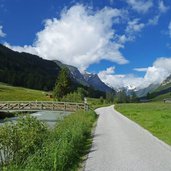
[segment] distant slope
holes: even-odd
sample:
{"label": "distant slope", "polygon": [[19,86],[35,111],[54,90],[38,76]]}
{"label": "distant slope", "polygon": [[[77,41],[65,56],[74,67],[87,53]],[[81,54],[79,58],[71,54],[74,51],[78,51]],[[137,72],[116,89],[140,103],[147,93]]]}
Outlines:
{"label": "distant slope", "polygon": [[46,93],[42,91],[29,89],[20,87],[16,87],[12,86],[2,83],[0,83],[0,101],[33,101],[37,100],[38,101],[44,101],[53,100],[48,97],[50,96],[46,96]]}
{"label": "distant slope", "polygon": [[139,97],[143,97],[147,95],[147,94],[152,92],[157,88],[160,86],[157,84],[152,84],[147,87],[143,89],[141,89],[137,91],[136,92],[137,96]]}
{"label": "distant slope", "polygon": [[152,101],[163,101],[165,99],[171,98],[171,93],[164,93],[166,94],[162,94],[157,96],[152,99]]}
{"label": "distant slope", "polygon": [[154,91],[157,92],[158,92],[169,89],[171,88],[171,74],[169,77],[168,76],[166,80],[164,80],[164,82]]}
{"label": "distant slope", "polygon": [[54,86],[57,77],[59,73],[60,69],[55,63],[51,61],[45,60],[35,55],[33,55],[26,53],[22,53],[16,52],[2,45],[0,45],[0,82],[3,82],[8,83],[15,86],[19,86],[43,90],[51,90]]}
{"label": "distant slope", "polygon": [[55,60],[54,62],[61,68],[67,67],[69,70],[70,75],[71,79],[72,79],[77,82],[83,85],[88,87],[89,85],[86,81],[83,76],[78,69],[78,68],[75,67],[70,65],[63,64],[62,62]]}
{"label": "distant slope", "polygon": [[85,73],[84,76],[84,78],[89,85],[95,89],[106,92],[110,92],[115,91],[111,89],[113,88],[108,87],[105,83],[101,81],[97,74]]}
{"label": "distant slope", "polygon": [[166,80],[153,91],[149,94],[149,98],[156,100],[161,100],[165,98],[171,98],[171,74]]}

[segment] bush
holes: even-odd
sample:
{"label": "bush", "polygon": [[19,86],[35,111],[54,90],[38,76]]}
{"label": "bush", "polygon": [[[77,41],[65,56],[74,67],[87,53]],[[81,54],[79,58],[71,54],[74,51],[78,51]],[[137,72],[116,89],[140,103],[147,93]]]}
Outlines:
{"label": "bush", "polygon": [[71,170],[72,167],[76,164],[79,159],[84,147],[86,140],[90,135],[92,126],[95,120],[95,116],[94,112],[78,112],[76,113],[71,115],[67,117],[62,121],[58,124],[51,134],[51,135],[48,141],[44,144],[44,148],[36,153],[27,163],[28,163],[27,168],[29,170],[47,170],[62,171]]}
{"label": "bush", "polygon": [[1,140],[0,138],[1,146],[0,147],[4,150],[7,148],[12,155],[6,157],[4,164],[5,165],[4,170],[11,170],[16,171],[20,170],[39,171],[39,170],[44,171],[50,170],[59,171],[66,171],[70,170],[78,164],[81,155],[82,155],[85,144],[91,133],[91,129],[96,118],[95,111],[87,112],[81,111],[72,114],[64,118],[64,120],[59,121],[55,127],[55,128],[48,130],[46,126],[41,122],[31,117],[25,118],[21,118],[17,124],[8,124],[3,127],[0,133]]}
{"label": "bush", "polygon": [[33,117],[28,116],[24,118],[20,118],[17,122],[18,123],[7,123],[4,125],[0,127],[0,148],[1,166],[5,165],[16,164],[23,164],[27,158],[29,156],[35,152],[38,148],[41,148],[43,140],[47,135],[48,130],[45,124]]}
{"label": "bush", "polygon": [[74,93],[70,93],[65,96],[61,99],[61,101],[72,102],[83,102],[83,100],[81,94],[77,92],[72,92]]}

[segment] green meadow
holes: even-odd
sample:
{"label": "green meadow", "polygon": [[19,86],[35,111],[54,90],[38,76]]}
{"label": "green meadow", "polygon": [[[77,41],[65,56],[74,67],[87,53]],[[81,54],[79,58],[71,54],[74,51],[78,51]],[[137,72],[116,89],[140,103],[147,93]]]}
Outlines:
{"label": "green meadow", "polygon": [[12,86],[2,83],[0,83],[0,101],[36,101],[34,100],[41,101],[46,101],[53,100],[51,99],[47,96],[46,95],[47,93],[42,91],[29,89],[20,87],[16,87]]}
{"label": "green meadow", "polygon": [[116,104],[115,106],[116,110],[117,110],[130,119],[136,122],[143,127],[148,130],[155,136],[167,143],[171,145],[171,103],[155,102],[151,103],[147,103],[125,104]]}

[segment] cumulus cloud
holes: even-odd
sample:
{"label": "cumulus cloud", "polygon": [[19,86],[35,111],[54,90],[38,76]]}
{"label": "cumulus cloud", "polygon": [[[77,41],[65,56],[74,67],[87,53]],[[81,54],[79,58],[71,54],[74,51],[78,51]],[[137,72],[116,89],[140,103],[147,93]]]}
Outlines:
{"label": "cumulus cloud", "polygon": [[146,88],[147,87],[152,84],[159,84],[163,82],[170,74],[171,76],[171,56],[170,58],[166,58],[162,57],[163,58],[158,58],[153,64],[153,66],[146,68],[138,68],[135,70],[144,71],[146,70],[145,76],[143,77],[136,77],[136,76],[132,74],[122,75],[118,75],[113,72],[114,73],[108,72],[107,71],[111,69],[109,67],[107,70],[99,72],[99,76],[104,82],[112,87],[116,88],[116,89],[124,87],[135,87],[138,89]]}
{"label": "cumulus cloud", "polygon": [[115,72],[115,67],[111,66],[113,67],[110,67],[105,70],[100,72],[100,74],[105,75],[114,74]]}
{"label": "cumulus cloud", "polygon": [[159,11],[162,13],[164,13],[168,11],[169,9],[169,7],[165,6],[164,2],[161,0],[159,2]]}
{"label": "cumulus cloud", "polygon": [[6,35],[3,31],[3,26],[0,26],[0,37],[5,37]]}
{"label": "cumulus cloud", "polygon": [[126,0],[127,3],[131,6],[133,10],[137,11],[139,13],[145,13],[149,11],[149,10],[153,5],[153,1],[151,0]]}
{"label": "cumulus cloud", "polygon": [[63,11],[60,18],[49,19],[45,21],[45,26],[43,30],[37,33],[37,37],[35,41],[32,46],[27,46],[21,47],[11,46],[6,43],[6,46],[10,47],[15,50],[19,51],[23,51],[39,55],[46,59],[54,60],[56,59],[61,61],[67,64],[70,64],[75,66],[82,70],[86,69],[89,65],[98,62],[103,59],[106,59],[119,64],[124,64],[128,62],[124,57],[120,51],[121,47],[122,49],[124,45],[114,40],[116,36],[115,31],[113,28],[113,24],[118,24],[124,15],[124,11],[117,9],[109,8],[105,7],[104,9],[94,12],[89,8],[82,5],[76,5],[68,9]]}
{"label": "cumulus cloud", "polygon": [[133,70],[140,72],[145,72],[149,69],[147,68],[134,68]]}

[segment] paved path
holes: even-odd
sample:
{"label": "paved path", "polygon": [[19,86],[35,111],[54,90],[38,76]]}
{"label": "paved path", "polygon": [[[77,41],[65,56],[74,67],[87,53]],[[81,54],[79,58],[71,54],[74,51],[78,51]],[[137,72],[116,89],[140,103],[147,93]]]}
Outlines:
{"label": "paved path", "polygon": [[89,154],[86,162],[85,171],[171,171],[171,147],[162,142],[153,136],[147,131],[122,115],[114,110],[113,106],[105,107],[97,109],[96,111],[99,116],[94,136],[92,149]]}

